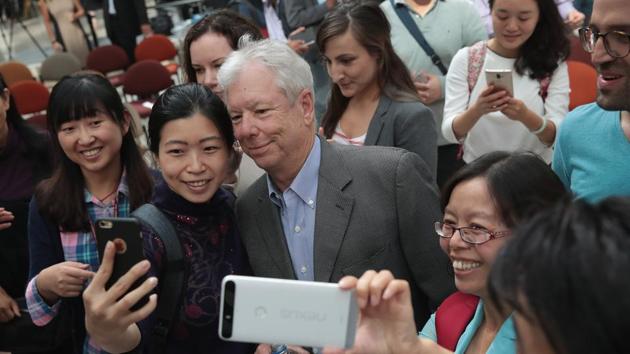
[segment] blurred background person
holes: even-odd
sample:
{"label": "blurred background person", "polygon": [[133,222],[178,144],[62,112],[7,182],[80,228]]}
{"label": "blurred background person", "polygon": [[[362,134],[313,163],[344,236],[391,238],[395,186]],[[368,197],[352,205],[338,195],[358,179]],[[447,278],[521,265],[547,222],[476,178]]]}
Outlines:
{"label": "blurred background person", "polygon": [[134,52],[136,45],[136,37],[141,34],[145,37],[147,37],[153,34],[146,12],[145,0],[102,0],[103,14],[107,34],[112,44],[118,45],[124,49],[132,64],[135,60],[135,56]]}
{"label": "blurred background person", "polygon": [[333,84],[330,100],[322,121],[321,128],[325,137],[341,144],[394,146],[416,153],[422,158],[435,178],[437,159],[437,136],[432,113],[419,99],[409,72],[393,49],[390,40],[390,28],[387,19],[377,5],[355,1],[338,5],[326,16],[317,33],[317,44],[323,52],[326,65]]}
{"label": "blurred background person", "polygon": [[[83,30],[80,23],[80,18],[84,16],[84,10],[79,0],[39,0],[38,2],[43,21],[53,50],[57,52],[66,51],[77,57],[82,65],[85,65],[87,56],[89,52],[89,47]],[[57,38],[53,22],[55,22],[62,38]]]}
{"label": "blurred background person", "polygon": [[[557,128],[568,112],[569,96],[569,78],[565,60],[569,52],[569,41],[565,35],[562,21],[552,0],[490,0],[492,15],[496,36],[487,42],[481,42],[459,51],[453,59],[451,69],[447,75],[446,94],[442,132],[448,141],[454,143],[463,141],[463,160],[468,163],[488,152],[500,150],[507,151],[526,150],[539,154],[547,163],[551,162],[552,150]],[[485,73],[486,69],[501,69],[510,71],[513,91],[487,83]]]}
{"label": "blurred background person", "polygon": [[284,16],[287,26],[285,33],[289,33],[303,27],[306,29],[302,32],[297,34],[291,39],[302,40],[310,47],[304,54],[304,58],[310,66],[314,81],[315,107],[315,111],[317,122],[320,123],[326,107],[330,90],[330,81],[325,68],[321,60],[321,53],[319,48],[314,43],[316,35],[317,29],[327,12],[331,10],[335,5],[338,0],[281,0],[281,4],[284,8]]}
{"label": "blurred background person", "polygon": [[[590,14],[590,8],[592,8],[592,1],[588,0],[579,0],[574,2],[573,0],[554,0],[560,15],[566,25],[572,30],[579,28],[586,21],[585,10]],[[494,38],[495,30],[493,27],[491,12],[491,7],[488,0],[469,0],[477,9],[486,27],[489,36]],[[575,5],[576,6],[581,9],[576,9]],[[589,8],[588,2],[591,3]]]}
{"label": "blurred background person", "polygon": [[36,185],[39,181],[49,176],[52,163],[49,153],[50,143],[47,135],[38,132],[28,125],[17,110],[15,103],[2,76],[0,76],[0,322],[7,322],[19,315],[20,310],[16,299],[24,297],[28,274],[28,266],[29,262],[27,236],[27,224],[28,206]]}
{"label": "blurred background person", "polygon": [[[458,154],[460,148],[458,144],[446,140],[440,131],[444,108],[445,87],[446,73],[451,64],[453,58],[458,50],[488,38],[480,18],[473,6],[465,0],[388,0],[382,2],[380,6],[391,24],[391,40],[395,50],[414,77],[414,82],[422,103],[427,105],[433,111],[438,140],[438,153],[437,182],[440,187],[463,164]],[[410,16],[414,26],[422,35],[426,42],[436,55],[434,59],[423,49],[401,19],[399,12],[406,13]],[[441,68],[435,64],[434,60],[441,62]]]}

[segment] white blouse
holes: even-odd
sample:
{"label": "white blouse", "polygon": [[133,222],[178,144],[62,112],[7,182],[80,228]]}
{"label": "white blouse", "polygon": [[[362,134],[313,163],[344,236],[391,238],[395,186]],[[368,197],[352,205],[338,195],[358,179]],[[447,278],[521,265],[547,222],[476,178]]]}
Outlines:
{"label": "white blouse", "polygon": [[[540,82],[530,78],[526,75],[519,75],[514,69],[515,59],[501,57],[488,48],[484,63],[475,86],[470,94],[468,86],[468,47],[460,49],[452,61],[446,78],[444,119],[442,123],[442,133],[447,140],[453,143],[459,142],[452,129],[453,120],[469,108],[469,102],[475,102],[480,94],[487,86],[485,75],[485,69],[512,69],[514,97],[522,100],[529,110],[555,123],[557,129],[568,111],[570,89],[567,65],[563,61],[553,73],[548,89],[547,97],[544,102],[539,94],[540,88]],[[492,112],[481,117],[471,130],[467,134],[463,142],[464,152],[463,158],[465,162],[470,162],[486,153],[499,150],[508,151],[530,151],[539,155],[547,162],[551,162],[552,148],[545,145],[520,122],[512,120],[500,112]]]}

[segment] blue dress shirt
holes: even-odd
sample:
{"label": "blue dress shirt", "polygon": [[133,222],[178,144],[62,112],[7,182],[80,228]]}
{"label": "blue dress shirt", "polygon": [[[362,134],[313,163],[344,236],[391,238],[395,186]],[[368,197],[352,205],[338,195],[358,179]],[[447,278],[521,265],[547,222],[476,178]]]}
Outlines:
{"label": "blue dress shirt", "polygon": [[267,173],[267,181],[270,200],[280,209],[281,218],[284,234],[292,262],[295,275],[300,280],[314,281],[314,266],[313,257],[316,202],[321,152],[320,140],[316,137],[310,152],[303,166],[287,190],[283,192],[279,191]]}

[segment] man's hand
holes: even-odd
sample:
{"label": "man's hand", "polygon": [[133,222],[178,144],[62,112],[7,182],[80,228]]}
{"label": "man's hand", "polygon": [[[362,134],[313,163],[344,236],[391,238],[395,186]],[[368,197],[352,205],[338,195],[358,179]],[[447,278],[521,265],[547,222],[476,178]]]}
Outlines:
{"label": "man's hand", "polygon": [[423,77],[427,78],[425,82],[414,81],[415,86],[421,101],[425,104],[429,105],[442,98],[442,93],[440,80],[437,76],[424,73]]}
{"label": "man's hand", "polygon": [[305,31],[305,27],[301,26],[295,30],[290,33],[287,37],[287,43],[291,49],[293,49],[297,54],[302,55],[307,51],[308,51],[309,47],[304,40],[300,40],[292,39],[294,36]]}
{"label": "man's hand", "polygon": [[21,317],[20,310],[17,302],[6,293],[3,288],[0,287],[0,323],[7,322],[11,320],[15,317]]}
{"label": "man's hand", "polygon": [[9,211],[5,209],[0,207],[0,230],[8,229],[12,225],[11,223],[14,219],[14,215]]}

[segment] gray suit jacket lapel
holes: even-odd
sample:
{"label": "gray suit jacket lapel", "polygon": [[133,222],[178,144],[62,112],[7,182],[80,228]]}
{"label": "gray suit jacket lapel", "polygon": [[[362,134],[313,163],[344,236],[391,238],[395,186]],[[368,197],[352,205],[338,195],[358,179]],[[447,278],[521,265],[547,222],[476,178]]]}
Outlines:
{"label": "gray suit jacket lapel", "polygon": [[269,256],[279,269],[283,278],[288,279],[295,279],[296,277],[294,273],[292,264],[282,225],[278,207],[269,199],[267,187],[265,183],[263,188],[258,191],[258,199],[259,207],[256,216],[256,221],[264,242],[266,245]]}
{"label": "gray suit jacket lapel", "polygon": [[364,145],[375,145],[378,140],[382,130],[385,123],[387,111],[388,111],[392,101],[385,95],[381,95],[379,99],[379,103],[373,117],[370,122],[365,140]]}
{"label": "gray suit jacket lapel", "polygon": [[355,198],[344,192],[344,188],[351,182],[352,178],[338,153],[326,142],[322,140],[321,147],[322,156],[319,173],[314,240],[314,277],[316,281],[330,281],[337,257],[339,251],[347,229]]}

